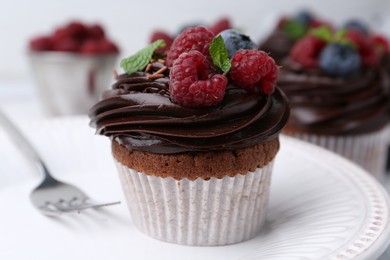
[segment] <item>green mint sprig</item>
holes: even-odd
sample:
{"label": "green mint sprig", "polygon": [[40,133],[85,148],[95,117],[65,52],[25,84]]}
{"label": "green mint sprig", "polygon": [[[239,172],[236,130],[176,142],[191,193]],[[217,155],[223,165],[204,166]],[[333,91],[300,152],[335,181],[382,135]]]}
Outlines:
{"label": "green mint sprig", "polygon": [[332,30],[329,27],[325,26],[320,26],[322,27],[315,28],[310,30],[309,33],[311,35],[326,42],[330,42],[333,36]]}
{"label": "green mint sprig", "polygon": [[129,75],[137,71],[143,70],[148,64],[150,61],[153,55],[154,51],[160,48],[165,46],[165,42],[163,40],[159,39],[139,51],[133,55],[127,58],[122,59],[120,65],[123,70]]}
{"label": "green mint sprig", "polygon": [[334,34],[334,35],[331,41],[334,42],[339,43],[339,44],[348,46],[354,49],[358,49],[357,48],[356,44],[346,37],[348,32],[347,29],[342,29],[338,31]]}
{"label": "green mint sprig", "polygon": [[286,21],[282,26],[282,30],[288,34],[288,36],[294,40],[297,40],[304,36],[307,32],[307,26],[300,22],[299,21],[289,20],[290,21]]}
{"label": "green mint sprig", "polygon": [[322,40],[328,43],[338,43],[338,44],[350,46],[350,47],[355,49],[357,48],[356,44],[346,37],[348,31],[346,29],[342,29],[333,34],[332,30],[328,27],[326,26],[322,26],[314,29],[311,29],[309,33],[310,34],[317,38]]}
{"label": "green mint sprig", "polygon": [[224,41],[221,35],[217,35],[219,36],[214,37],[210,45],[209,49],[212,60],[214,64],[215,65],[219,68],[226,74],[228,73],[231,67],[231,62],[228,56],[228,53],[225,46]]}

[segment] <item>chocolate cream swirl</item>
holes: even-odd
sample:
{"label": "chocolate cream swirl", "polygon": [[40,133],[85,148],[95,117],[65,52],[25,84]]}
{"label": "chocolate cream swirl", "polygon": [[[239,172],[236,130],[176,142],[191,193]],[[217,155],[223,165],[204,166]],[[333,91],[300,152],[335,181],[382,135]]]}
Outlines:
{"label": "chocolate cream swirl", "polygon": [[281,61],[286,57],[289,55],[290,51],[295,43],[295,39],[294,41],[285,31],[276,28],[264,41],[260,43],[259,51],[260,50],[264,51],[267,53],[275,60],[278,65],[280,65]]}
{"label": "chocolate cream swirl", "polygon": [[324,72],[319,69],[305,69],[288,58],[284,60],[278,82],[278,86],[285,92],[289,99],[291,106],[291,116],[286,128],[288,130],[315,134],[330,135],[340,135],[361,134],[373,132],[379,130],[388,124],[389,120],[389,106],[390,84],[389,75],[384,69],[379,66],[365,69],[353,76],[346,78],[334,78],[327,76]]}
{"label": "chocolate cream swirl", "polygon": [[102,99],[90,109],[91,126],[96,128],[98,134],[108,136],[131,150],[135,149],[148,152],[169,154],[173,153],[205,151],[227,149],[235,149],[247,147],[276,138],[287,121],[289,114],[289,106],[285,95],[278,89],[271,95],[250,94],[244,90],[232,86],[228,86],[223,102],[217,107],[197,109],[186,108],[172,103],[169,97],[169,81],[167,76],[157,79],[149,79],[146,72],[138,72],[131,75],[123,74],[117,78],[117,82],[113,84],[112,89],[105,92]]}

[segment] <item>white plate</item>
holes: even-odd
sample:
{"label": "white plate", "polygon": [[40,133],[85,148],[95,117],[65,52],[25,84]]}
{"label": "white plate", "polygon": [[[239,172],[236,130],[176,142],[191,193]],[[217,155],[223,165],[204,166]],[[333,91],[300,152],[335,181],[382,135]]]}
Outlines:
{"label": "white plate", "polygon": [[39,180],[37,175],[0,131],[0,259],[152,259],[359,259],[375,259],[385,250],[390,240],[389,201],[387,194],[375,180],[361,169],[338,156],[319,148],[288,137],[281,137],[281,149],[278,155],[272,184],[268,220],[264,229],[256,238],[243,243],[221,247],[189,247],[165,243],[150,238],[140,233],[133,224],[125,205],[116,171],[110,157],[109,139],[93,135],[94,130],[88,127],[88,119],[83,117],[25,123],[20,123],[28,136],[48,163],[50,169],[60,178],[79,186],[96,199],[109,201],[120,199],[124,203],[98,211],[86,211],[79,214],[65,215],[59,218],[50,218],[40,215],[31,205],[28,198],[29,193]]}

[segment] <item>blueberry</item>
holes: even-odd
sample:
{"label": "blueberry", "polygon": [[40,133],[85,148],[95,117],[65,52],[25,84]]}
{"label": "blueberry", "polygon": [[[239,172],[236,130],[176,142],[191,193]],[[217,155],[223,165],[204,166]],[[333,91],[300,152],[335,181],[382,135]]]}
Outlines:
{"label": "blueberry", "polygon": [[225,46],[227,50],[229,58],[233,58],[231,57],[240,49],[257,49],[258,47],[250,38],[250,37],[240,33],[240,32],[234,29],[229,29],[222,31],[220,34],[224,40]]}
{"label": "blueberry", "polygon": [[313,18],[311,13],[310,12],[306,10],[301,10],[294,18],[294,20],[299,22],[306,26],[310,26],[309,25]]}
{"label": "blueberry", "polygon": [[322,69],[332,76],[338,76],[345,77],[351,75],[359,69],[361,65],[361,59],[359,53],[355,49],[350,46],[337,43],[330,43],[324,48],[320,54],[320,58],[319,62]]}
{"label": "blueberry", "polygon": [[346,22],[343,27],[343,28],[348,29],[354,29],[359,31],[365,34],[369,33],[368,32],[368,26],[362,22],[360,21],[355,20],[351,20],[351,21]]}

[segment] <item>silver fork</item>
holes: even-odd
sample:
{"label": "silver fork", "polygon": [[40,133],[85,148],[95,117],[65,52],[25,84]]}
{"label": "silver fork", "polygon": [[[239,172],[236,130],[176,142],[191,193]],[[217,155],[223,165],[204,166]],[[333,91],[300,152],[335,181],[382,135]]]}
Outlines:
{"label": "silver fork", "polygon": [[33,161],[37,168],[43,175],[43,181],[30,193],[30,199],[33,205],[42,213],[49,216],[56,216],[63,213],[78,212],[90,208],[97,208],[112,205],[119,204],[120,201],[104,203],[98,202],[88,197],[85,193],[75,186],[56,180],[50,173],[44,162],[34,148],[11,121],[0,111],[0,122],[3,126],[4,129],[9,135],[18,147]]}

